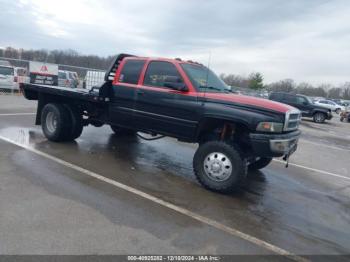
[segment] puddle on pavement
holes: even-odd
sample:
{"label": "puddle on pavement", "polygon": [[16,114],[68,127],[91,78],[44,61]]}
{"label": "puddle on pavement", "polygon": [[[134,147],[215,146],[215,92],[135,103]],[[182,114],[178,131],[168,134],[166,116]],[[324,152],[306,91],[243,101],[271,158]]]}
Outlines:
{"label": "puddle on pavement", "polygon": [[8,127],[10,128],[5,128],[0,130],[0,135],[1,135],[15,142],[26,146],[30,146],[34,147],[35,144],[38,143],[42,142],[44,139],[41,134],[41,130],[33,129],[34,128],[16,127]]}

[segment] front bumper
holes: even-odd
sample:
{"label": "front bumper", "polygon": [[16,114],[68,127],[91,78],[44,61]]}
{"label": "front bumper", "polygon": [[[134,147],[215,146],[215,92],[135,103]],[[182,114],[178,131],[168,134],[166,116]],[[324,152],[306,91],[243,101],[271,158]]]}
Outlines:
{"label": "front bumper", "polygon": [[297,145],[301,132],[298,130],[292,132],[284,134],[260,134],[254,133],[250,134],[250,140],[253,151],[254,156],[259,157],[280,157],[286,155],[290,155],[296,151]]}

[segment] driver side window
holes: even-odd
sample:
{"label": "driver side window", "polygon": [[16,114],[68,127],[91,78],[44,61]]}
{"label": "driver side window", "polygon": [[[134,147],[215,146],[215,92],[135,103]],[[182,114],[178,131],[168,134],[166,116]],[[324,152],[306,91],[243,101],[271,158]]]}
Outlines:
{"label": "driver side window", "polygon": [[168,81],[165,81],[170,78],[177,78],[179,81],[179,83],[182,83],[183,81],[179,73],[174,65],[168,62],[162,62],[157,61],[153,62],[150,62],[147,69],[144,80],[144,85],[151,86],[159,87],[163,87],[167,88],[163,84]]}
{"label": "driver side window", "polygon": [[302,105],[306,104],[307,102],[306,98],[302,97],[297,97],[296,102],[297,104]]}

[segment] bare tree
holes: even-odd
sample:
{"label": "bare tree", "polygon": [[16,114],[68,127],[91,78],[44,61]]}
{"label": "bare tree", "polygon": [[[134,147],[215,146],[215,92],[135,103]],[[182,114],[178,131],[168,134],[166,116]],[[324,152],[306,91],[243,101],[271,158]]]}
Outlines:
{"label": "bare tree", "polygon": [[296,89],[296,92],[302,94],[309,96],[320,97],[326,97],[327,95],[327,93],[325,89],[321,87],[318,87],[316,88],[310,84],[305,82],[303,82],[299,84]]}
{"label": "bare tree", "polygon": [[342,92],[343,92],[342,88],[338,87],[335,87],[331,88],[328,92],[328,98],[338,99],[342,98]]}
{"label": "bare tree", "polygon": [[291,92],[295,91],[296,86],[294,80],[290,79],[285,79],[277,82],[272,83],[267,86],[268,90],[272,91],[276,91]]}
{"label": "bare tree", "polygon": [[346,82],[343,87],[343,99],[350,100],[350,82]]}
{"label": "bare tree", "polygon": [[223,81],[228,85],[234,87],[248,88],[249,86],[249,81],[247,78],[237,75],[232,74],[224,75],[226,74],[221,74],[220,76]]}

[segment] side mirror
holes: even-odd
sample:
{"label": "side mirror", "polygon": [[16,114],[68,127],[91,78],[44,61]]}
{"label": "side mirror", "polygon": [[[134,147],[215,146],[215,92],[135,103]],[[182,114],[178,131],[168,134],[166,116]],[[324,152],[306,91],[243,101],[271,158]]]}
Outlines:
{"label": "side mirror", "polygon": [[309,104],[306,100],[305,102],[304,100],[303,105],[308,105]]}
{"label": "side mirror", "polygon": [[180,91],[188,91],[188,89],[185,84],[182,80],[181,78],[174,76],[170,76],[166,78],[164,83],[163,86],[169,88]]}

